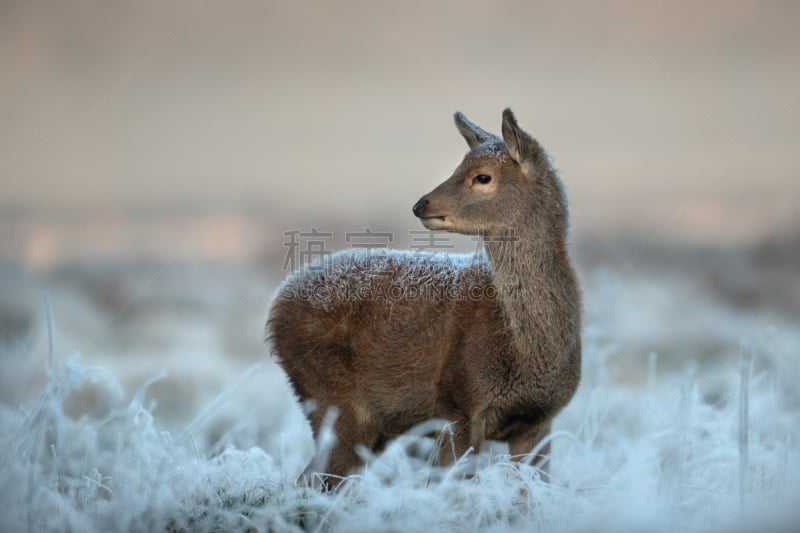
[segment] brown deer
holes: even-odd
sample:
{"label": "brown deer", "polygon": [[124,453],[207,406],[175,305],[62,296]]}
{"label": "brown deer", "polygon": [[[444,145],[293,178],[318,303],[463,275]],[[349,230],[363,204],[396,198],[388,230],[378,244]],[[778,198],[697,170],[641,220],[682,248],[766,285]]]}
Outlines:
{"label": "brown deer", "polygon": [[[453,175],[413,205],[413,212],[426,228],[482,236],[483,251],[473,254],[433,254],[379,249],[340,251],[290,274],[277,291],[267,322],[268,337],[299,398],[316,400],[318,408],[309,415],[313,431],[318,434],[328,408],[335,406],[340,413],[333,427],[338,438],[328,462],[328,473],[344,476],[360,463],[355,445],[378,451],[388,440],[431,418],[452,421],[452,442],[440,439],[438,460],[446,465],[471,450],[478,452],[484,439],[506,441],[513,457],[528,455],[549,432],[552,419],[572,398],[580,377],[581,353],[580,328],[581,305],[579,287],[566,249],[567,203],[560,181],[537,141],[520,128],[510,108],[503,112],[502,139],[485,131],[457,112],[455,123],[471,149]],[[535,458],[538,462],[550,449],[546,444]]]}

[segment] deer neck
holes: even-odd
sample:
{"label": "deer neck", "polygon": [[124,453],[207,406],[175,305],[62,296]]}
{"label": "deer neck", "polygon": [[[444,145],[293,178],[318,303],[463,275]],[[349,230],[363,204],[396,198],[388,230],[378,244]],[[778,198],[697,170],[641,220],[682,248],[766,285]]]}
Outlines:
{"label": "deer neck", "polygon": [[[574,307],[577,300],[577,286],[567,252],[562,231],[553,231],[559,227],[559,220],[548,220],[549,216],[541,215],[526,218],[532,223],[521,224],[511,232],[484,235],[484,247],[493,271],[493,279],[517,355],[533,364],[542,358],[529,356],[537,352],[557,357],[568,352],[567,339],[573,338],[572,329],[577,327],[577,311]],[[565,328],[571,329],[560,336],[557,331]]]}

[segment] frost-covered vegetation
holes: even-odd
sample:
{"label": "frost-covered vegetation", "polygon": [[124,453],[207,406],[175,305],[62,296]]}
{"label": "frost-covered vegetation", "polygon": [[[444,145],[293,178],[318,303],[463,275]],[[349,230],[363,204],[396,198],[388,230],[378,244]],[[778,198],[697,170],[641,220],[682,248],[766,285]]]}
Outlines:
{"label": "frost-covered vegetation", "polygon": [[335,494],[324,494],[295,482],[298,449],[287,441],[282,457],[273,457],[257,446],[242,450],[233,446],[209,456],[197,447],[192,434],[174,435],[161,430],[143,401],[143,389],[127,404],[99,418],[72,418],[64,413],[64,401],[87,380],[102,380],[116,389],[114,376],[72,363],[57,365],[35,404],[23,410],[3,409],[1,530],[145,531],[220,530],[403,530],[410,531],[495,530],[556,531],[665,529],[678,531],[729,529],[743,523],[747,529],[766,520],[771,528],[797,519],[796,503],[800,494],[800,454],[795,440],[800,421],[795,394],[774,358],[757,353],[751,382],[750,351],[746,351],[740,386],[712,404],[703,399],[694,374],[660,381],[654,374],[645,388],[615,386],[606,379],[607,351],[589,341],[586,355],[588,377],[574,401],[557,422],[549,482],[535,468],[510,461],[499,449],[481,454],[477,474],[466,480],[457,469],[441,472],[407,451],[416,437],[401,438],[379,457],[373,458],[365,471],[343,483]]}
{"label": "frost-covered vegetation", "polygon": [[[731,310],[697,288],[668,279],[628,279],[609,273],[587,276],[587,322],[584,337],[584,378],[576,397],[555,422],[549,480],[531,466],[510,461],[503,446],[490,446],[477,459],[477,474],[464,477],[461,465],[444,471],[431,466],[423,452],[432,442],[412,434],[397,440],[329,495],[296,481],[311,454],[311,435],[276,366],[266,359],[245,371],[253,361],[222,371],[213,358],[221,345],[210,343],[199,325],[169,333],[186,343],[149,358],[127,348],[104,359],[88,354],[78,361],[61,346],[76,344],[64,325],[79,315],[84,322],[103,315],[65,309],[66,291],[54,291],[55,356],[48,363],[46,335],[31,350],[42,357],[20,357],[5,345],[0,412],[0,531],[376,531],[508,531],[703,531],[789,528],[800,523],[800,383],[797,334],[790,321],[757,313],[749,317]],[[245,301],[229,286],[219,298],[205,292],[203,301],[224,315],[223,300]],[[128,314],[127,321],[168,320],[145,312]],[[152,380],[131,380],[132,368],[148,373]],[[179,316],[194,316],[185,300]],[[156,290],[159,300],[178,297]],[[206,391],[200,398],[190,395],[195,388]],[[762,328],[759,316],[776,329]]]}

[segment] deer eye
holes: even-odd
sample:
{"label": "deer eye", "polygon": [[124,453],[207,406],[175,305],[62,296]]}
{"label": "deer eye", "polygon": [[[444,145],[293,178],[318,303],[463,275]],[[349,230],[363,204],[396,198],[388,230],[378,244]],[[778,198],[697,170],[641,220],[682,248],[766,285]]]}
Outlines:
{"label": "deer eye", "polygon": [[485,174],[481,174],[476,176],[473,178],[473,183],[486,184],[487,184],[492,180],[491,176]]}

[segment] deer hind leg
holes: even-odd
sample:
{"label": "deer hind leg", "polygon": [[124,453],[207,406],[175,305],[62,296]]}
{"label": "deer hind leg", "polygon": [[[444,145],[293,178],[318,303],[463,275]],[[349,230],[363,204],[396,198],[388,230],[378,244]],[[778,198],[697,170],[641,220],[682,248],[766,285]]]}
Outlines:
{"label": "deer hind leg", "polygon": [[[325,488],[332,489],[340,482],[342,477],[346,476],[363,463],[354,448],[360,444],[372,450],[379,439],[379,434],[362,417],[358,417],[352,409],[341,408],[333,426],[336,442],[330,450],[330,456],[325,455],[326,450],[316,449],[314,457],[304,472],[304,477],[313,480],[320,477],[314,475],[324,473],[321,477]],[[320,444],[319,435],[329,411],[327,406],[321,406],[309,416],[315,440]]]}
{"label": "deer hind leg", "polygon": [[[548,422],[539,425],[529,426],[518,432],[508,439],[509,451],[514,461],[525,462],[530,461],[529,455],[545,437],[550,433],[552,423]],[[531,463],[546,474],[548,470],[548,459],[550,452],[550,442],[548,442],[538,450]]]}

